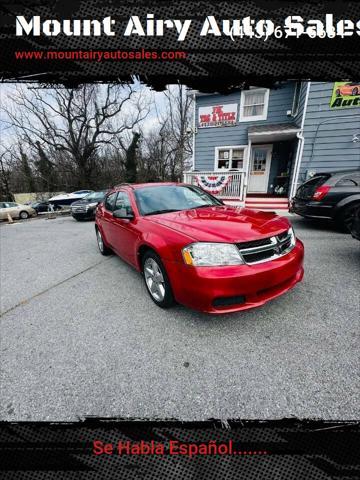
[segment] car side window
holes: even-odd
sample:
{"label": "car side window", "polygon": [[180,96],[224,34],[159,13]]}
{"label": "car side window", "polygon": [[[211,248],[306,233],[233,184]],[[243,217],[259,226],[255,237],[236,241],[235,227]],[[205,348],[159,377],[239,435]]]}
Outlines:
{"label": "car side window", "polygon": [[354,174],[356,175],[352,175],[351,178],[359,187],[360,185],[360,174]]}
{"label": "car side window", "polygon": [[115,209],[113,210],[118,210],[125,209],[126,213],[129,214],[133,213],[129,196],[126,192],[120,191],[119,190],[115,205]]}
{"label": "car side window", "polygon": [[117,192],[114,192],[106,197],[105,202],[105,208],[110,211],[113,211],[115,206],[115,201],[117,196]]}
{"label": "car side window", "polygon": [[347,177],[340,179],[336,184],[336,186],[356,186],[357,184],[355,180],[354,179],[346,178]]}

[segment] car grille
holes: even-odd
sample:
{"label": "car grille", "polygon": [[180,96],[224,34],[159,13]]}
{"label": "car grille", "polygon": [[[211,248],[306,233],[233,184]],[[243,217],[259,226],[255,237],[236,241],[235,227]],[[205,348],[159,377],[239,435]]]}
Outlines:
{"label": "car grille", "polygon": [[243,259],[246,264],[255,264],[273,260],[289,253],[294,246],[293,236],[291,230],[280,233],[276,236],[266,238],[266,239],[257,240],[250,242],[244,242],[236,244]]}
{"label": "car grille", "polygon": [[71,206],[71,211],[74,213],[85,213],[87,211],[86,206],[82,205]]}

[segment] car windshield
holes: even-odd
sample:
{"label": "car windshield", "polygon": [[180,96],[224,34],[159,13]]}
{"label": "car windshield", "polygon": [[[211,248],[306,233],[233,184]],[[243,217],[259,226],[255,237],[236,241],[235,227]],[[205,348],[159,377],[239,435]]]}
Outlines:
{"label": "car windshield", "polygon": [[219,200],[195,186],[173,185],[158,186],[141,188],[135,190],[135,197],[139,210],[142,215],[151,215],[183,210],[199,208],[207,206],[218,206],[223,204]]}
{"label": "car windshield", "polygon": [[88,201],[99,202],[103,200],[105,196],[106,192],[107,191],[99,191],[97,192],[93,192],[89,194],[84,197],[84,200]]}

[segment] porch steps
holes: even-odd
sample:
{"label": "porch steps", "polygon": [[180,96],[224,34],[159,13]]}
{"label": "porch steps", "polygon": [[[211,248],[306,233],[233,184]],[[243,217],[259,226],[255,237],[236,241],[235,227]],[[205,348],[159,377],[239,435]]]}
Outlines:
{"label": "porch steps", "polygon": [[247,197],[245,201],[245,208],[264,210],[285,210],[287,211],[289,207],[288,198],[266,197]]}

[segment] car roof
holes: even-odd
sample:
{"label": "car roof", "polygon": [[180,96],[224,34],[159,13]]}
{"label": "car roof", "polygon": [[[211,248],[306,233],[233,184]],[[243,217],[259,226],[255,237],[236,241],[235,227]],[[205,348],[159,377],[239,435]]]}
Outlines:
{"label": "car roof", "polygon": [[328,175],[332,176],[339,175],[344,175],[348,174],[359,173],[360,172],[360,168],[358,169],[343,170],[337,171],[329,172],[318,172],[313,176],[321,176]]}
{"label": "car roof", "polygon": [[113,190],[117,191],[121,189],[128,188],[134,190],[142,188],[153,187],[169,186],[173,186],[186,185],[182,183],[172,182],[151,182],[153,183],[148,183],[128,184],[129,183],[120,184],[114,187]]}

